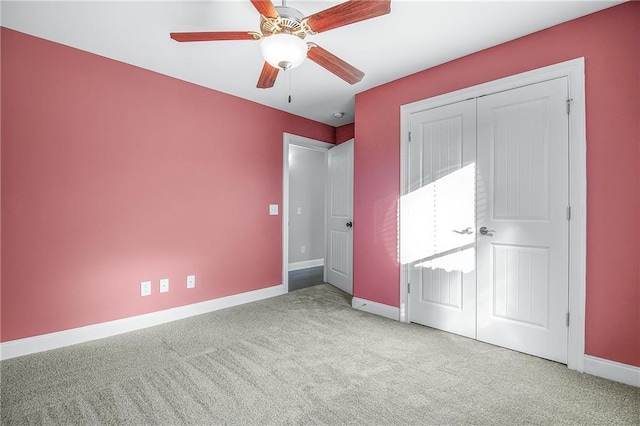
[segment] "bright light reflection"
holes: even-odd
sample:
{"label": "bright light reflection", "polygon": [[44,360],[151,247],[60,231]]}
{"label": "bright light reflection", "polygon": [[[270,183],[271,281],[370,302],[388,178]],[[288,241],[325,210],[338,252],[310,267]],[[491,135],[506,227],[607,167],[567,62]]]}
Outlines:
{"label": "bright light reflection", "polygon": [[416,267],[421,267],[433,269],[442,269],[448,272],[456,270],[466,273],[473,271],[475,260],[475,250],[473,246],[465,249],[448,254],[441,257],[437,257],[414,265]]}
{"label": "bright light reflection", "polygon": [[475,266],[475,251],[473,247],[475,240],[475,164],[470,164],[401,197],[400,202],[400,260],[402,264],[418,263],[413,266],[444,269],[448,271],[455,270],[470,272]]}

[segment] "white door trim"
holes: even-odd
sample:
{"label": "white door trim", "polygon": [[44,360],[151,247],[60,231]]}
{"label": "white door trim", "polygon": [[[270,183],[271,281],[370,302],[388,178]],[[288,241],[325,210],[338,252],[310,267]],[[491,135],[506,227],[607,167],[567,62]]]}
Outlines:
{"label": "white door trim", "polygon": [[[400,195],[407,194],[408,179],[406,175],[407,169],[410,114],[427,109],[435,108],[464,100],[541,82],[561,77],[567,77],[569,86],[569,94],[571,113],[569,117],[569,181],[570,189],[569,198],[571,206],[569,268],[569,309],[571,317],[568,339],[568,368],[580,371],[584,371],[586,260],[586,126],[584,71],[584,57],[530,71],[401,106],[400,138],[401,142],[400,157]],[[400,266],[400,321],[408,322],[408,303],[406,268]]]}
{"label": "white door trim", "polygon": [[[282,224],[282,274],[283,292],[288,293],[289,252],[289,151],[290,144],[324,152],[326,156],[329,149],[335,147],[335,145],[317,140],[305,137],[287,133],[283,133],[283,163]],[[324,229],[325,241],[326,248],[326,240],[327,226],[325,217]],[[327,261],[325,264],[324,280],[326,281],[326,267]],[[325,192],[325,206],[326,204],[326,190]]]}

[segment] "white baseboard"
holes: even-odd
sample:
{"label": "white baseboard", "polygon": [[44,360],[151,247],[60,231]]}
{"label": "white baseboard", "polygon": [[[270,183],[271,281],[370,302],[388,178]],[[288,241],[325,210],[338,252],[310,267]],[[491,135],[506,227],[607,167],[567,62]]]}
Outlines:
{"label": "white baseboard", "polygon": [[367,312],[381,316],[394,320],[399,321],[400,316],[400,312],[399,308],[388,305],[359,298],[353,296],[352,303],[353,308]]}
{"label": "white baseboard", "polygon": [[588,355],[584,355],[584,373],[585,373],[634,386],[640,387],[640,367],[633,366],[612,361]]}
{"label": "white baseboard", "polygon": [[0,360],[4,360],[25,355],[95,340],[145,328],[218,310],[268,298],[283,294],[283,284],[197,303],[122,319],[47,334],[21,339],[4,342],[0,344]]}
{"label": "white baseboard", "polygon": [[324,264],[324,258],[319,258],[321,259],[316,259],[291,263],[288,264],[288,271],[292,271],[304,269],[314,267],[323,266]]}

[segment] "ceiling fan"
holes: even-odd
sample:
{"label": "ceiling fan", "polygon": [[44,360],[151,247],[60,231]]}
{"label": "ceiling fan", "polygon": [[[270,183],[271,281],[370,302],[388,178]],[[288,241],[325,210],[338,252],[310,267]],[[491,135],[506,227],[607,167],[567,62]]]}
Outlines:
{"label": "ceiling fan", "polygon": [[306,17],[296,9],[287,6],[284,0],[282,6],[274,6],[270,0],[249,0],[260,14],[260,25],[261,33],[250,31],[190,32],[170,33],[170,37],[179,42],[238,40],[261,40],[261,53],[265,60],[257,85],[258,88],[269,88],[273,86],[280,70],[289,70],[299,65],[307,58],[349,83],[354,84],[362,80],[364,73],[316,44],[302,40],[308,36],[386,14],[390,12],[390,0],[353,0],[342,3]]}

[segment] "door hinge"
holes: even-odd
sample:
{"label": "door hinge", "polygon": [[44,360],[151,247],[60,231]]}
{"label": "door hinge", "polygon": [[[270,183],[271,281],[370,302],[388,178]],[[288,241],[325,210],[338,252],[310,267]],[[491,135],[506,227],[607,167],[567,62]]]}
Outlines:
{"label": "door hinge", "polygon": [[571,206],[567,206],[567,220],[570,221],[571,219]]}
{"label": "door hinge", "polygon": [[408,294],[409,292],[410,294],[411,288],[410,287],[410,283],[407,283]]}
{"label": "door hinge", "polygon": [[570,323],[570,314],[568,311],[566,314],[566,326],[569,327]]}
{"label": "door hinge", "polygon": [[408,141],[411,142],[411,131],[409,131],[408,136]]}
{"label": "door hinge", "polygon": [[571,110],[571,103],[573,100],[573,98],[569,98],[566,100],[566,104],[567,114],[570,114]]}

